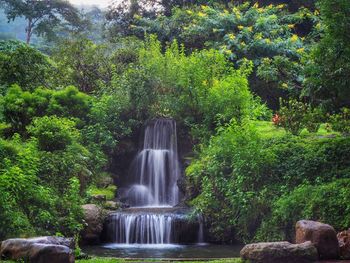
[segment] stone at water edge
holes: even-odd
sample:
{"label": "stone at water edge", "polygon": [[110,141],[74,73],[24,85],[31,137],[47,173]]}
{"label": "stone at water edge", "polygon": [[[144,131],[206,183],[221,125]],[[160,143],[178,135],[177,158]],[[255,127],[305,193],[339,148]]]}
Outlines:
{"label": "stone at water edge", "polygon": [[350,259],[350,229],[348,230],[346,230],[339,233],[337,235],[338,240],[340,249],[340,258],[343,259]]}
{"label": "stone at water edge", "polygon": [[8,259],[17,260],[23,259],[27,260],[32,263],[74,263],[74,255],[73,251],[74,247],[74,243],[73,239],[69,239],[60,237],[39,237],[37,238],[23,239],[19,238],[6,240],[1,243],[0,252],[0,258],[4,259]]}
{"label": "stone at water edge", "polygon": [[103,209],[94,204],[87,204],[82,206],[83,212],[84,212],[84,216],[85,226],[81,233],[81,240],[82,244],[96,244],[100,242],[100,238],[103,228],[103,224],[105,216],[104,213]]}
{"label": "stone at water edge", "polygon": [[120,206],[120,203],[113,201],[106,201],[104,205],[104,208],[107,209],[115,210],[119,208],[120,208],[121,204]]}
{"label": "stone at water edge", "polygon": [[91,196],[93,200],[97,201],[98,202],[106,202],[107,198],[106,195],[100,194],[96,195],[93,195]]}
{"label": "stone at water edge", "polygon": [[292,244],[288,242],[282,241],[284,242],[274,242],[260,243],[248,244],[241,250],[240,255],[243,260],[249,260],[249,262],[254,263],[308,263],[315,262],[318,258],[317,249],[313,246],[311,242],[306,242],[302,244]]}
{"label": "stone at water edge", "polygon": [[307,241],[311,241],[313,245],[317,248],[319,257],[321,259],[339,259],[339,245],[335,230],[332,226],[318,222],[309,220],[301,220],[296,223],[296,243],[300,244]]}

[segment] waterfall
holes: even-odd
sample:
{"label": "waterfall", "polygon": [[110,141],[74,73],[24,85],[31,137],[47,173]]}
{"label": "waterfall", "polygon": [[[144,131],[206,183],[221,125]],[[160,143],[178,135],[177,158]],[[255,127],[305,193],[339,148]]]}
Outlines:
{"label": "waterfall", "polygon": [[174,120],[168,119],[159,119],[152,121],[146,128],[143,143],[143,149],[137,155],[132,164],[130,176],[135,181],[125,192],[124,197],[130,205],[143,207],[148,206],[153,206],[157,207],[164,206],[173,206],[177,204],[179,200],[179,192],[177,184],[180,174],[180,169],[178,157],[177,147],[176,124]]}
{"label": "waterfall", "polygon": [[166,244],[182,242],[195,242],[202,239],[202,225],[189,219],[190,210],[182,208],[172,208],[179,203],[179,190],[177,184],[180,174],[180,167],[177,148],[176,121],[169,119],[163,119],[152,120],[145,129],[142,149],[139,151],[131,165],[129,176],[130,185],[124,189],[120,189],[119,195],[133,208],[126,209],[110,214],[105,224],[106,240],[122,244]]}

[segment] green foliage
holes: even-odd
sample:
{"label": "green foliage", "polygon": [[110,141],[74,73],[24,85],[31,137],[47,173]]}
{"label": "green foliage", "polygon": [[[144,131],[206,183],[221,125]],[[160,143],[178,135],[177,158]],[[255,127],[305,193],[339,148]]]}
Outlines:
{"label": "green foliage", "polygon": [[53,93],[47,110],[47,114],[70,118],[75,118],[82,121],[87,120],[87,116],[89,113],[91,106],[92,98],[85,94],[81,92],[79,92],[77,88],[73,86],[69,86],[64,89]]}
{"label": "green foliage", "polygon": [[209,146],[203,149],[199,159],[195,161],[187,168],[186,173],[191,183],[198,189],[200,189],[200,193],[192,203],[211,220],[210,230],[219,240],[224,241],[235,239],[247,241],[251,232],[256,228],[260,218],[265,209],[264,200],[258,193],[265,184],[273,183],[274,179],[269,172],[275,157],[272,152],[268,149],[257,133],[253,126],[249,123],[245,123],[241,126],[233,123],[211,139]]}
{"label": "green foliage", "polygon": [[[257,3],[253,5],[247,2],[243,4],[235,4],[231,6],[210,5],[194,6],[186,8],[175,8],[171,16],[158,15],[154,20],[137,16],[131,29],[135,35],[142,35],[142,32],[155,33],[163,43],[177,39],[189,50],[201,49],[208,47],[217,49],[232,61],[237,68],[246,59],[252,60],[254,65],[254,72],[250,82],[252,90],[265,99],[269,99],[270,104],[277,104],[277,97],[287,93],[297,97],[301,92],[304,79],[304,67],[306,62],[303,58],[309,49],[309,43],[314,37],[310,35],[307,39],[299,30],[304,25],[318,20],[317,16],[307,9],[302,7],[297,13],[289,13],[285,4],[261,6]],[[268,97],[266,93],[272,93],[275,98]]]}
{"label": "green foliage", "polygon": [[276,116],[275,125],[285,128],[286,130],[294,135],[299,135],[305,127],[310,133],[316,133],[320,127],[321,124],[324,119],[323,115],[323,111],[319,108],[312,108],[311,106],[299,101],[292,99],[287,102],[284,102],[280,99],[281,108]]}
{"label": "green foliage", "polygon": [[342,108],[340,113],[339,114],[335,114],[331,116],[330,115],[330,120],[332,127],[333,130],[346,134],[349,134],[350,132],[350,109],[346,108]]}
{"label": "green foliage", "polygon": [[305,126],[308,131],[312,133],[314,133],[318,132],[319,129],[323,120],[325,119],[323,110],[320,109],[322,108],[312,108],[309,104],[308,109],[304,116],[304,120]]}
{"label": "green foliage", "polygon": [[0,228],[0,238],[2,239],[9,236],[34,234],[36,230],[43,233],[54,223],[54,218],[50,211],[52,207],[52,201],[50,189],[41,186],[36,176],[38,170],[39,160],[35,142],[31,141],[26,144],[21,144],[19,137],[15,137],[12,141],[1,141],[0,145],[1,153],[7,153],[8,155],[4,157],[0,167],[0,198],[3,202],[0,203],[1,209],[0,217],[3,223]]}
{"label": "green foliage", "polygon": [[194,130],[193,136],[206,137],[218,127],[228,122],[232,119],[239,121],[247,116],[256,117],[252,115],[259,114],[260,103],[253,97],[248,88],[247,76],[251,71],[251,65],[250,61],[245,61],[237,71],[233,69],[223,54],[212,49],[199,51],[186,55],[183,48],[175,41],[167,47],[164,54],[161,49],[161,43],[152,35],[147,41],[145,48],[141,48],[138,68],[131,68],[121,80],[122,88],[129,90],[131,104],[139,115],[147,117],[147,111],[149,116],[171,116],[181,120]]}
{"label": "green foliage", "polygon": [[68,188],[65,192],[63,196],[62,200],[60,200],[58,210],[62,213],[58,219],[58,224],[60,232],[65,234],[69,236],[73,236],[79,233],[83,228],[82,220],[83,218],[83,212],[81,207],[82,203],[82,199],[80,195],[80,183],[78,179],[73,177],[69,180],[68,184]]}
{"label": "green foliage", "polygon": [[116,192],[116,187],[115,185],[111,185],[105,188],[98,188],[95,186],[90,187],[87,192],[89,196],[98,195],[102,195],[106,196],[107,202],[108,200],[112,200],[115,198]]}
{"label": "green foliage", "polygon": [[350,53],[350,37],[345,32],[350,22],[349,11],[350,13],[350,2],[345,0],[338,0],[334,1],[320,0],[318,2],[321,14],[322,22],[321,26],[323,30],[320,42],[315,45],[311,54],[311,58],[307,68],[307,74],[306,93],[317,103],[323,103],[330,109],[338,110],[342,107],[349,105],[349,85],[350,63],[349,59]]}
{"label": "green foliage", "polygon": [[279,115],[281,119],[279,123],[283,127],[289,132],[293,134],[294,135],[299,135],[301,131],[304,127],[304,115],[305,115],[307,111],[307,107],[308,106],[303,103],[296,100],[289,100],[286,104],[285,102],[284,104],[282,100],[280,100],[281,107],[279,111]]}
{"label": "green foliage", "polygon": [[50,59],[37,50],[19,42],[7,41],[0,41],[0,85],[9,86],[15,84],[19,85],[25,90],[31,91],[40,86],[50,86],[54,71],[54,67]]}
{"label": "green foliage", "polygon": [[58,85],[73,85],[79,88],[80,91],[90,93],[95,91],[99,91],[100,88],[110,85],[114,68],[111,62],[110,50],[109,50],[107,45],[99,44],[95,44],[90,40],[82,38],[82,39],[65,40],[54,50],[53,58],[56,62],[58,69]]}
{"label": "green foliage", "polygon": [[26,128],[32,121],[34,117],[41,117],[45,115],[56,115],[62,117],[76,118],[77,123],[80,124],[86,119],[90,109],[91,98],[87,95],[79,92],[73,85],[59,91],[54,91],[42,88],[36,88],[33,92],[23,91],[19,86],[13,86],[8,89],[6,94],[3,98],[3,113],[5,121],[12,126],[9,131],[10,134],[16,132],[26,136]]}
{"label": "green foliage", "polygon": [[[128,152],[131,138],[136,138],[143,123],[150,119],[160,117],[175,118],[178,124],[180,136],[192,142],[196,152],[186,171],[190,202],[206,217],[210,232],[216,240],[225,242],[291,238],[290,232],[296,220],[307,218],[331,223],[338,229],[349,227],[349,177],[350,169],[349,110],[340,108],[348,105],[349,67],[348,0],[319,1],[321,14],[302,8],[295,12],[296,0],[292,1],[289,9],[283,4],[269,4],[265,1],[238,3],[223,1],[162,1],[147,6],[145,1],[124,1],[106,15],[112,21],[118,21],[118,34],[132,36],[97,43],[79,34],[57,43],[54,49],[49,51],[51,58],[22,43],[12,41],[0,42],[0,239],[17,236],[46,235],[56,234],[76,236],[83,226],[81,204],[93,194],[105,194],[109,200],[115,197],[116,186],[98,185],[101,174],[119,173]],[[64,31],[63,19],[70,25],[80,23],[81,29],[90,26],[80,19],[75,9],[63,1],[52,1],[44,7],[42,1],[16,1],[3,1],[8,19],[12,20],[22,15],[28,24],[26,33],[28,43],[33,33],[50,37],[59,33],[62,39],[77,28]],[[335,132],[330,137],[329,124],[322,124],[325,113],[323,109],[341,113],[330,116],[329,122]],[[279,113],[272,120],[286,129],[271,125],[271,113],[262,100]],[[89,16],[102,15],[95,9]],[[277,104],[281,96],[281,103],[280,111]]]}
{"label": "green foliage", "polygon": [[[263,134],[259,125],[250,122],[239,125],[234,123],[220,130],[218,134],[211,139],[209,145],[202,147],[198,158],[192,161],[191,165],[185,171],[190,184],[194,188],[192,204],[204,214],[208,220],[211,233],[217,238],[222,241],[240,240],[246,242],[251,241],[260,227],[262,220],[267,218],[274,210],[274,202],[282,195],[289,192],[303,184],[319,185],[323,183],[328,183],[339,178],[349,178],[349,157],[350,142],[348,138],[320,139],[310,137],[303,139],[299,137],[284,135],[276,130],[276,136],[268,136]],[[268,225],[271,235],[275,235],[274,228],[284,227],[277,220],[272,224]],[[317,218],[316,214],[312,214],[313,218]],[[287,224],[286,228],[293,227]],[[293,217],[290,222],[297,219]],[[259,241],[263,236],[258,236]]]}
{"label": "green foliage", "polygon": [[127,97],[122,94],[114,94],[110,95],[104,94],[99,99],[94,101],[90,109],[89,118],[89,122],[82,131],[85,143],[90,144],[92,149],[97,142],[104,153],[109,154],[114,151],[119,140],[130,134],[136,120],[127,117],[127,111],[131,107]]}
{"label": "green foliage", "polygon": [[45,116],[43,117],[34,119],[33,123],[28,129],[30,134],[37,138],[39,150],[52,152],[59,150],[65,150],[68,145],[72,144],[73,141],[79,139],[79,132],[75,128],[75,122],[68,119],[62,118],[58,118],[54,116]]}
{"label": "green foliage", "polygon": [[[15,136],[12,140],[0,140],[0,152],[1,156],[0,169],[0,206],[1,210],[0,217],[3,223],[0,227],[0,239],[19,236],[47,235],[59,232],[71,237],[80,230],[82,226],[82,212],[80,207],[82,200],[80,193],[80,184],[76,174],[72,170],[78,166],[82,169],[82,162],[79,163],[79,158],[77,154],[82,154],[82,148],[68,156],[64,154],[57,156],[58,163],[50,163],[51,166],[46,166],[48,162],[44,162],[54,153],[41,152],[38,148],[36,139],[32,139],[24,144],[19,136]],[[43,168],[45,164],[45,169],[54,166],[61,169],[61,173],[57,174],[51,174],[52,170],[47,174]],[[71,179],[67,178],[63,172],[65,165],[69,166]],[[58,180],[62,184],[57,184]],[[69,159],[70,163],[66,163]]]}
{"label": "green foliage", "polygon": [[308,219],[323,222],[332,225],[337,230],[342,230],[347,228],[350,224],[349,218],[350,208],[349,204],[350,198],[350,179],[340,179],[328,184],[314,185],[301,185],[291,192],[283,195],[273,203],[271,216],[266,218],[259,230],[256,238],[260,240],[292,240],[294,237],[294,226],[297,221],[301,219]]}

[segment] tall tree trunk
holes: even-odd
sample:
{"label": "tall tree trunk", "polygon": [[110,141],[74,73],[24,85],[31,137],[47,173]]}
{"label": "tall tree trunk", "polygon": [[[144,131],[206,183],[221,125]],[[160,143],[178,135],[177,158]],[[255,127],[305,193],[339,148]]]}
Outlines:
{"label": "tall tree trunk", "polygon": [[32,31],[32,20],[30,17],[28,20],[28,24],[26,30],[26,43],[29,44],[31,39]]}

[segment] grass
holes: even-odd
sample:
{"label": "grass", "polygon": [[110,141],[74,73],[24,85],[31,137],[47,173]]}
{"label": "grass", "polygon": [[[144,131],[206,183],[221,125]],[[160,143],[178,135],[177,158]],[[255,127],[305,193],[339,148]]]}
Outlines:
{"label": "grass", "polygon": [[110,200],[114,199],[116,190],[116,186],[114,185],[110,185],[106,188],[98,188],[94,186],[94,187],[89,188],[88,193],[93,196],[94,195],[105,195],[108,202],[108,200]]}
{"label": "grass", "polygon": [[261,136],[267,139],[273,138],[277,138],[282,137],[286,135],[286,131],[282,128],[279,128],[273,125],[273,123],[268,121],[253,121],[254,125],[258,132]]}
{"label": "grass", "polygon": [[[268,121],[254,121],[254,125],[256,128],[258,132],[262,137],[267,139],[274,138],[279,138],[285,136],[287,133],[284,128],[281,128],[274,126],[272,122]],[[303,137],[327,136],[336,136],[340,135],[338,132],[330,131],[326,128],[327,124],[322,124],[317,132],[318,133],[311,133],[309,132],[305,129],[302,130],[300,135]]]}

